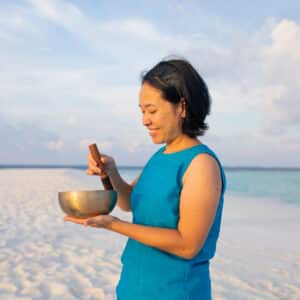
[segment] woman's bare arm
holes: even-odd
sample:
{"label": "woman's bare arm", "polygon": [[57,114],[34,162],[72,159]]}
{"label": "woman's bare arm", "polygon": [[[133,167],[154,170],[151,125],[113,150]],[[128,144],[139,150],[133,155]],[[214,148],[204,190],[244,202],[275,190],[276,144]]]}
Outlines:
{"label": "woman's bare arm", "polygon": [[161,250],[189,259],[196,255],[202,247],[205,241],[214,219],[218,206],[222,183],[219,166],[215,160],[210,156],[206,154],[200,154],[192,162],[184,175],[183,184],[180,201],[180,217],[177,229],[171,229],[147,226],[129,223],[115,218],[106,228],[124,235],[136,240],[149,246],[155,247]]}
{"label": "woman's bare arm", "polygon": [[109,177],[113,186],[114,190],[118,191],[117,205],[119,208],[123,210],[128,212],[132,210],[131,207],[130,199],[131,193],[139,177],[139,176],[130,184],[129,184],[123,179],[119,173],[117,168],[116,168],[109,173]]}

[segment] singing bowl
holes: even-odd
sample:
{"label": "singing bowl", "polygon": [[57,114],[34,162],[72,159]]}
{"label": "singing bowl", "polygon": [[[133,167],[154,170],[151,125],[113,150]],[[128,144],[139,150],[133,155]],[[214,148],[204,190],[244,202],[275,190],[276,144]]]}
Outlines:
{"label": "singing bowl", "polygon": [[102,214],[108,214],[112,211],[116,204],[117,200],[117,192],[112,190],[97,190],[93,191],[75,191],[59,192],[58,199],[59,197],[59,203],[61,208],[67,215],[79,218],[84,218],[96,216]]}

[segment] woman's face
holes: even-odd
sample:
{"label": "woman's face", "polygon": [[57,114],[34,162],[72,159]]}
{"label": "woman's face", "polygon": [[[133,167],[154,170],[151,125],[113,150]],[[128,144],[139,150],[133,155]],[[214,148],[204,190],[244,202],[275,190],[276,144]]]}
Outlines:
{"label": "woman's face", "polygon": [[163,98],[160,91],[149,84],[148,83],[144,83],[141,88],[140,93],[140,99],[139,106],[143,115],[143,125],[147,127],[154,143],[158,144],[165,143],[169,143],[172,141],[182,133],[181,127],[182,117],[185,116],[183,107],[181,104],[177,106],[169,102]]}

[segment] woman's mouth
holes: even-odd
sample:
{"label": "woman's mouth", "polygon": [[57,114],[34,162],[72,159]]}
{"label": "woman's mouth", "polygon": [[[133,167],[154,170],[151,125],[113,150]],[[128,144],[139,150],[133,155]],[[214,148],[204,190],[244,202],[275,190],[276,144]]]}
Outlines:
{"label": "woman's mouth", "polygon": [[152,136],[155,136],[156,135],[158,130],[156,129],[151,129],[153,130],[149,130],[149,134]]}

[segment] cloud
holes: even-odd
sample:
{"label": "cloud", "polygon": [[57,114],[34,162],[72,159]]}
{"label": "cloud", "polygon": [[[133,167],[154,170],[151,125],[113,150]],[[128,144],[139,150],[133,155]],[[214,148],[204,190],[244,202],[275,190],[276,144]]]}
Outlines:
{"label": "cloud", "polygon": [[60,151],[62,150],[64,146],[64,142],[60,139],[56,140],[47,142],[47,147],[49,150],[56,151]]}
{"label": "cloud", "polygon": [[34,163],[38,164],[49,163],[61,163],[64,158],[53,150],[61,150],[63,143],[57,135],[41,127],[40,124],[32,123],[13,124],[1,115],[0,122],[0,140],[4,142],[1,143],[0,160],[0,164],[30,164]]}
{"label": "cloud", "polygon": [[[88,47],[106,54],[109,56],[111,52],[116,55],[121,52],[124,55],[129,54],[133,49],[127,45],[138,41],[151,45],[155,42],[164,43],[166,46],[171,44],[174,40],[171,36],[161,34],[160,30],[152,23],[140,17],[133,17],[114,20],[100,21],[87,16],[79,7],[74,4],[59,0],[50,1],[48,0],[29,0],[29,2],[39,18],[43,18],[69,32],[74,34],[80,39],[86,43]],[[140,51],[136,51],[137,56]],[[148,52],[147,48],[144,49]]]}
{"label": "cloud", "polygon": [[30,23],[21,15],[17,12],[13,12],[15,13],[10,13],[9,15],[1,13],[0,24],[2,28],[5,27],[5,30],[9,30],[13,32],[23,32],[28,30],[28,28],[31,28]]}
{"label": "cloud", "polygon": [[281,167],[300,167],[300,159],[299,155],[300,151],[300,139],[296,136],[275,136],[262,134],[258,132],[245,131],[241,133],[215,139],[208,134],[202,140],[214,150],[225,166],[229,166],[236,167],[240,166]]}
{"label": "cloud", "polygon": [[188,56],[197,66],[201,73],[207,77],[216,109],[220,113],[236,113],[253,115],[258,121],[257,128],[268,134],[274,135],[283,134],[295,126],[300,127],[300,107],[297,103],[300,90],[300,71],[298,67],[300,63],[300,26],[295,22],[288,20],[282,20],[278,22],[267,20],[265,25],[255,33],[235,36],[224,45],[213,43],[204,44],[200,41],[195,43],[187,52]]}
{"label": "cloud", "polygon": [[19,42],[25,42],[27,37],[38,32],[32,21],[27,14],[27,10],[25,7],[18,5],[13,5],[4,10],[0,9],[0,37],[1,49],[6,49],[11,46],[15,47]]}
{"label": "cloud", "polygon": [[163,32],[158,25],[148,19],[137,16],[127,16],[118,19],[100,20],[87,15],[80,7],[68,2],[59,0],[50,1],[32,0],[28,0],[36,16],[47,21],[72,34],[72,38],[77,38],[92,52],[106,57],[106,61],[110,61],[111,65],[117,64],[120,67],[129,66],[132,71],[139,72],[148,62],[155,62],[159,59],[171,53],[177,53],[185,50],[190,44],[189,39],[186,39],[185,34],[178,34]]}
{"label": "cloud", "polygon": [[[100,20],[90,16],[79,6],[67,1],[31,0],[0,13],[0,39],[8,41],[0,50],[0,61],[2,69],[0,73],[0,113],[10,119],[8,132],[19,131],[18,140],[24,141],[24,133],[19,132],[23,124],[30,124],[29,120],[45,129],[32,130],[32,140],[36,134],[38,141],[42,134],[43,148],[51,157],[62,154],[65,161],[81,161],[89,139],[96,138],[104,151],[111,152],[124,162],[135,163],[135,154],[142,163],[144,148],[146,154],[155,148],[142,125],[138,106],[139,72],[150,68],[161,58],[170,54],[177,54],[188,58],[196,67],[208,83],[213,99],[213,104],[208,141],[213,135],[212,144],[219,145],[227,141],[241,140],[240,151],[261,161],[257,156],[255,144],[262,143],[265,150],[273,151],[278,139],[287,143],[289,149],[298,149],[295,133],[300,129],[300,107],[297,103],[300,90],[300,26],[295,21],[286,19],[281,20],[267,19],[263,26],[251,32],[244,32],[240,29],[222,30],[222,39],[217,39],[200,28],[198,32],[162,30],[159,22],[137,16],[127,16],[117,19]],[[237,151],[226,143],[225,152],[229,161]],[[25,140],[24,147],[39,149],[37,145],[32,148]],[[254,141],[242,141],[241,137],[248,137]]]}
{"label": "cloud", "polygon": [[69,115],[66,120],[66,123],[70,126],[75,126],[78,122],[77,118],[73,115]]}
{"label": "cloud", "polygon": [[161,42],[168,39],[168,36],[162,34],[155,25],[145,20],[145,19],[134,17],[135,18],[130,18],[122,20],[118,20],[110,21],[103,23],[100,28],[104,31],[108,33],[116,34],[117,33],[121,35],[142,41],[157,42]]}
{"label": "cloud", "polygon": [[268,119],[267,126],[272,122],[278,126],[286,128],[290,126],[300,125],[300,108],[298,104],[300,91],[300,70],[298,67],[300,64],[300,26],[295,22],[288,20],[283,20],[272,28],[271,35],[272,43],[261,50],[261,58],[264,65],[263,82],[265,86],[262,90],[262,94],[266,97],[264,108],[264,116],[272,117]]}
{"label": "cloud", "polygon": [[72,27],[71,25],[73,21],[74,26],[77,22],[81,22],[84,18],[79,8],[74,4],[59,0],[29,0],[29,2],[39,15],[41,17],[47,18],[50,21],[58,25],[63,26],[72,31]]}
{"label": "cloud", "polygon": [[275,25],[271,33],[272,41],[272,46],[266,49],[266,56],[270,55],[273,58],[277,58],[285,59],[288,57],[294,61],[300,61],[300,52],[299,54],[300,42],[299,37],[300,33],[300,29],[299,25],[295,22],[291,20],[284,19],[279,23]]}

